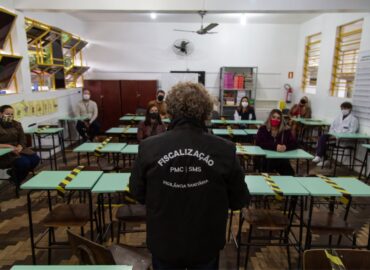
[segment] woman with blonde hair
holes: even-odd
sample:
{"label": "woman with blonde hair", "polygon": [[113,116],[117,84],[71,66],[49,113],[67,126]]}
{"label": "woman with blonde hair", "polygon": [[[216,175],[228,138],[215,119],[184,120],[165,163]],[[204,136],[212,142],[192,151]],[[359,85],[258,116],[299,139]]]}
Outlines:
{"label": "woman with blonde hair", "polygon": [[289,114],[290,117],[311,118],[312,113],[311,108],[309,104],[309,101],[307,96],[303,96],[298,104],[292,105],[294,106],[290,109]]}
{"label": "woman with blonde hair", "polygon": [[[290,129],[286,125],[283,119],[283,116],[281,111],[277,109],[273,109],[270,113],[264,125],[260,127],[257,133],[256,140],[256,144],[262,148],[268,150],[283,152],[295,149],[297,148],[295,139],[292,134]],[[282,175],[294,175],[294,171],[290,164],[289,159],[274,159],[272,160],[266,159],[263,167],[266,172],[277,172]]]}

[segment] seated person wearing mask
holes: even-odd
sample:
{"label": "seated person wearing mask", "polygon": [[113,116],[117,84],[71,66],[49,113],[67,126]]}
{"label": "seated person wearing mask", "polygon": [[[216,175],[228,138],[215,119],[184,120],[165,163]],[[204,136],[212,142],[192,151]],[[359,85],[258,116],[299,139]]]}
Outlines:
{"label": "seated person wearing mask", "polygon": [[0,107],[0,148],[10,148],[13,150],[11,152],[0,157],[0,169],[12,168],[10,175],[15,182],[15,186],[19,187],[21,183],[25,180],[29,172],[33,170],[39,163],[40,159],[31,149],[26,147],[26,138],[22,126],[20,122],[14,120],[14,109],[9,105],[4,105]]}
{"label": "seated person wearing mask", "polygon": [[312,114],[311,108],[309,104],[308,98],[307,96],[303,96],[298,104],[292,105],[294,106],[290,109],[289,114],[290,117],[307,118],[311,118],[311,114]]}
{"label": "seated person wearing mask", "polygon": [[[358,120],[352,113],[352,104],[349,102],[343,102],[341,105],[341,113],[333,122],[330,127],[329,133],[357,133],[359,128],[359,124]],[[312,162],[317,163],[317,166],[323,166],[322,160],[326,153],[326,145],[330,135],[326,134],[320,136],[317,147],[316,151],[316,155]]]}
{"label": "seated person wearing mask", "polygon": [[99,134],[100,125],[97,121],[98,113],[98,108],[96,102],[90,100],[90,90],[83,90],[83,100],[78,103],[75,112],[75,116],[80,117],[84,116],[88,118],[83,121],[79,120],[77,123],[76,128],[78,132],[84,141],[94,141],[95,136]]}
{"label": "seated person wearing mask", "polygon": [[[311,108],[309,105],[308,97],[304,96],[303,96],[298,104],[293,105],[289,112],[289,115],[292,119],[293,117],[300,118],[311,118],[311,114],[312,114]],[[299,129],[299,125],[298,123],[294,121],[290,121],[291,131],[295,138],[298,133]]]}
{"label": "seated person wearing mask", "polygon": [[256,117],[254,107],[249,104],[250,103],[248,97],[244,96],[240,101],[239,105],[235,111],[234,116],[234,120],[256,120]]}
{"label": "seated person wearing mask", "polygon": [[189,82],[176,84],[167,95],[168,112],[172,121],[167,132],[148,138],[140,143],[138,156],[131,174],[129,187],[135,199],[146,205],[147,213],[147,245],[152,254],[153,269],[218,269],[219,252],[224,248],[228,213],[229,209],[240,209],[248,203],[249,193],[244,180],[244,174],[237,156],[235,145],[231,142],[208,133],[204,123],[210,116],[213,104],[210,95],[203,85]]}
{"label": "seated person wearing mask", "polygon": [[156,100],[153,100],[148,103],[148,106],[154,105],[158,108],[160,116],[162,119],[167,117],[167,105],[165,99],[165,92],[162,90],[158,90],[156,96]]}
{"label": "seated person wearing mask", "polygon": [[[262,148],[268,150],[283,152],[296,149],[297,148],[296,141],[292,134],[290,130],[285,124],[283,120],[283,116],[281,111],[277,109],[273,109],[270,113],[264,125],[259,128],[257,133],[256,140],[256,144]],[[264,162],[263,167],[266,172],[277,172],[282,175],[294,175],[294,171],[290,163],[289,159],[265,159]]]}
{"label": "seated person wearing mask", "polygon": [[166,127],[162,122],[160,115],[159,117],[158,108],[154,105],[149,105],[146,112],[145,120],[139,123],[138,128],[137,138],[139,142],[148,137],[156,135],[162,133],[166,131]]}

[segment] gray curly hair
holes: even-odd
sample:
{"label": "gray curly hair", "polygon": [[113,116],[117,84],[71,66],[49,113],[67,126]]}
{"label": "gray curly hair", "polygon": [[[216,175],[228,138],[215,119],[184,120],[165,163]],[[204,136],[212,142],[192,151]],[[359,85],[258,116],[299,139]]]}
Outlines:
{"label": "gray curly hair", "polygon": [[201,121],[207,120],[210,116],[213,107],[213,103],[210,95],[203,85],[198,83],[186,82],[181,82],[172,87],[172,88],[167,95],[166,101],[167,105],[167,112],[174,118],[182,117],[195,119]]}

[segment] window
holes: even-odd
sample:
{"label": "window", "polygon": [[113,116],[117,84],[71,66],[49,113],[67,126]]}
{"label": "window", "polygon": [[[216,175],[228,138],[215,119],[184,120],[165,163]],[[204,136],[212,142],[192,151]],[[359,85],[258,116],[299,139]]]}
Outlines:
{"label": "window", "polygon": [[318,34],[311,35],[306,38],[305,52],[304,59],[303,75],[302,82],[302,90],[305,92],[314,94],[316,91],[317,80],[317,76],[320,60],[321,33],[316,33]]}
{"label": "window", "polygon": [[337,30],[336,43],[333,63],[332,78],[331,84],[330,91],[331,96],[344,97],[351,97],[356,70],[359,51],[360,47],[362,30],[363,20],[362,19],[338,27]]}

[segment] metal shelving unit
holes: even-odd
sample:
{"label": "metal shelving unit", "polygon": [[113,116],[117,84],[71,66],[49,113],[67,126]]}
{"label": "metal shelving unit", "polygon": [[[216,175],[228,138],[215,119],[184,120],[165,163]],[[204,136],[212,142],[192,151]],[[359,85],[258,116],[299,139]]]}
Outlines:
{"label": "metal shelving unit", "polygon": [[258,67],[221,67],[220,72],[220,92],[219,94],[221,106],[220,111],[221,115],[227,118],[232,118],[234,114],[235,110],[243,96],[247,96],[253,103],[256,97],[257,81],[257,77]]}

